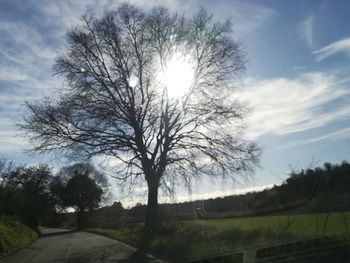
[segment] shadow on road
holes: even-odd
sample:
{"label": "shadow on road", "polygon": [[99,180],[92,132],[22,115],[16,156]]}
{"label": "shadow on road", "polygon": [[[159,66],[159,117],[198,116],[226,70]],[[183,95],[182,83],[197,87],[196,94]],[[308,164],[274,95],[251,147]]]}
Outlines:
{"label": "shadow on road", "polygon": [[130,255],[130,257],[124,260],[118,262],[127,263],[145,263],[150,262],[148,256],[143,253],[139,251],[135,251],[134,253]]}
{"label": "shadow on road", "polygon": [[64,235],[73,233],[77,233],[79,231],[75,230],[70,230],[68,231],[60,232],[46,233],[42,233],[40,234],[40,238],[50,237],[53,236]]}
{"label": "shadow on road", "polygon": [[[129,258],[122,260],[119,259],[115,261],[110,259],[106,259],[100,258],[98,262],[102,262],[129,263],[146,263],[150,262],[149,258],[144,254],[140,252],[135,252],[129,256]],[[95,262],[96,259],[92,258],[91,258],[87,255],[77,255],[70,258],[65,262],[68,263],[84,263]]]}

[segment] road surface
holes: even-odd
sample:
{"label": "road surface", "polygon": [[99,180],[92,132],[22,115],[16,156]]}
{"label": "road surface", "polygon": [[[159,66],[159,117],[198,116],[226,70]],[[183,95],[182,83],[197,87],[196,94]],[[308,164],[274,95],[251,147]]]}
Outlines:
{"label": "road surface", "polygon": [[42,235],[47,235],[45,236],[56,234],[67,233],[72,232],[72,230],[66,229],[57,228],[53,228],[39,227],[39,231],[40,231]]}
{"label": "road surface", "polygon": [[60,262],[67,263],[84,263],[121,262],[136,263],[140,262],[144,263],[162,262],[138,252],[133,248],[125,244],[103,236],[85,232],[65,232],[65,230],[57,229],[48,229],[41,229],[42,233],[47,235],[40,238],[29,246],[20,250],[14,254],[0,260],[1,263],[56,263]]}

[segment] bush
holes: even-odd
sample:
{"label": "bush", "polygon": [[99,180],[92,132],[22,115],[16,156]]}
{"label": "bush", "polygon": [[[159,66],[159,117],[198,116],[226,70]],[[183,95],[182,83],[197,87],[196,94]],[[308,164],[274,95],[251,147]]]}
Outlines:
{"label": "bush", "polygon": [[38,237],[37,233],[32,230],[18,221],[14,218],[1,216],[0,219],[0,257],[8,254],[33,242]]}
{"label": "bush", "polygon": [[[218,256],[228,254],[233,254],[245,247],[250,247],[256,245],[266,245],[267,243],[290,240],[294,237],[290,234],[276,233],[268,229],[256,230],[245,230],[237,228],[227,229],[221,230],[214,226],[205,225],[196,223],[189,223],[185,221],[180,221],[176,222],[170,222],[163,224],[155,238],[150,245],[150,252],[157,256],[171,261],[178,262]],[[95,232],[120,240],[133,246],[137,246],[142,237],[144,227],[140,224],[135,224],[127,227],[122,227],[114,229],[95,228],[89,230]]]}
{"label": "bush", "polygon": [[160,231],[159,236],[155,238],[151,245],[151,251],[156,255],[170,260],[171,261],[184,261],[189,260],[235,253],[245,247],[251,247],[252,245],[265,244],[270,242],[274,242],[291,239],[291,234],[277,234],[268,230],[244,230],[236,228],[233,229],[219,230],[214,226],[202,225],[194,223],[178,222],[175,223],[163,225]]}

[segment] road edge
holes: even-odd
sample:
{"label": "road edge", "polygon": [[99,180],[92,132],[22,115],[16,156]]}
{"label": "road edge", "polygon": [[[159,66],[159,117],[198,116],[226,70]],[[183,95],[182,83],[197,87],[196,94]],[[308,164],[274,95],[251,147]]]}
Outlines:
{"label": "road edge", "polygon": [[124,246],[134,251],[134,252],[138,252],[146,256],[150,259],[160,263],[168,263],[168,261],[166,261],[163,259],[161,259],[149,253],[146,253],[128,244],[123,241],[116,238],[111,237],[106,234],[91,230],[82,229],[82,230],[78,232],[85,232],[95,234],[106,237],[110,239],[114,240],[120,243]]}

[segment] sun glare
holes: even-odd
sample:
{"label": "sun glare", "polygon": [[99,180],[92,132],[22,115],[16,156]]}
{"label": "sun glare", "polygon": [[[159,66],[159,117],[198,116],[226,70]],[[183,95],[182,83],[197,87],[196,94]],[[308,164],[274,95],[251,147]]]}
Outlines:
{"label": "sun glare", "polygon": [[166,64],[164,69],[161,72],[159,79],[162,85],[164,85],[168,92],[168,96],[174,98],[178,98],[182,97],[185,93],[189,91],[190,88],[193,81],[194,76],[194,72],[190,62],[188,58],[184,55],[179,53],[175,53],[169,60]]}

